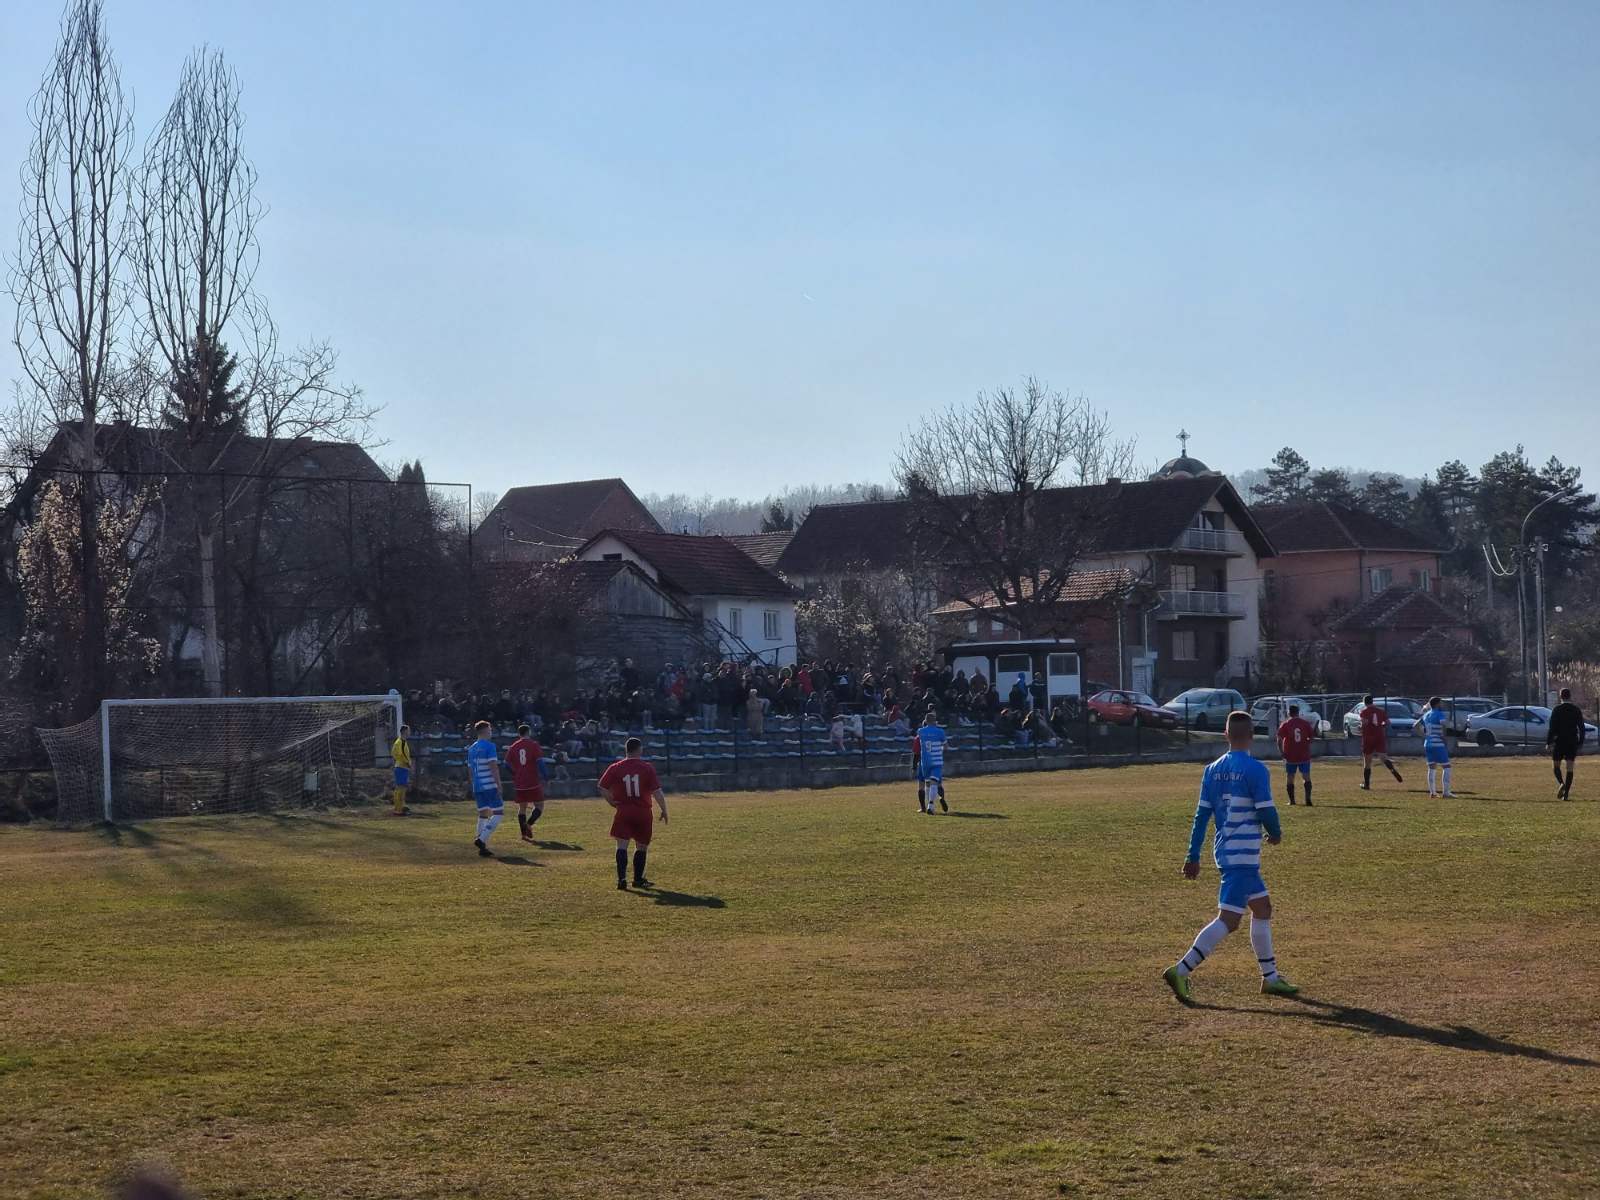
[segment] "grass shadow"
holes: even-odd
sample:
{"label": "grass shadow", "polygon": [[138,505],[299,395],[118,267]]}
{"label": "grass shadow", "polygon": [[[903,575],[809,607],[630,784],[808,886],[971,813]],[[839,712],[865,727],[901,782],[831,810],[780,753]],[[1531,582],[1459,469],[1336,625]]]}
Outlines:
{"label": "grass shadow", "polygon": [[499,862],[505,865],[527,867],[542,867],[545,865],[520,856],[513,856],[501,855],[497,857]]}
{"label": "grass shadow", "polygon": [[658,888],[641,889],[637,888],[630,888],[631,894],[652,899],[658,905],[677,907],[693,907],[713,909],[726,909],[726,902],[720,897],[709,895],[696,895]]}
{"label": "grass shadow", "polygon": [[1006,814],[987,812],[973,812],[953,810],[944,815],[957,818],[968,819],[1007,820],[1011,818]]}
{"label": "grass shadow", "polygon": [[1302,995],[1288,999],[1304,1007],[1240,1007],[1194,1002],[1189,1007],[1203,1010],[1280,1017],[1309,1021],[1321,1025],[1367,1033],[1379,1037],[1403,1038],[1451,1049],[1529,1059],[1560,1065],[1600,1069],[1600,1061],[1556,1052],[1495,1037],[1463,1025],[1439,1027],[1419,1024],[1394,1015],[1374,1010],[1319,1000]]}
{"label": "grass shadow", "polygon": [[161,840],[147,830],[136,824],[120,825],[112,823],[100,823],[94,827],[94,832],[113,846],[122,846],[126,844],[141,848],[152,848]]}
{"label": "grass shadow", "polygon": [[583,851],[583,845],[573,844],[557,841],[549,841],[534,839],[532,845],[542,850],[579,852]]}
{"label": "grass shadow", "polygon": [[1334,809],[1344,809],[1362,811],[1400,811],[1399,806],[1381,805],[1344,804],[1317,802],[1308,807]]}

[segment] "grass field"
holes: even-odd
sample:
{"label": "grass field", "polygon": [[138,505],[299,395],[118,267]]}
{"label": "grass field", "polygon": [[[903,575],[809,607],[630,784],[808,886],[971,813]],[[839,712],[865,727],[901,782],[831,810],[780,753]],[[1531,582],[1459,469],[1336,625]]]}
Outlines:
{"label": "grass field", "polygon": [[1260,1197],[1593,1196],[1600,1192],[1600,802],[1600,769],[1584,760],[1574,803],[1556,803],[1546,765],[1528,760],[1458,764],[1456,801],[1419,795],[1420,769],[1360,793],[1355,765],[1320,763],[1316,809],[1283,808],[1285,843],[1266,852],[1280,965],[1306,988],[1302,1002],[1261,998],[1247,937],[1236,933],[1196,976],[1199,1008],[1181,1008],[1157,978],[1214,912],[1216,874],[1179,878],[1198,770],[1148,767],[952,781],[953,817],[918,816],[909,786],[762,795],[677,796],[650,863],[657,893],[615,892],[606,811],[598,802],[554,802],[533,848],[502,826],[494,862],[473,856],[467,805],[436,805],[403,822],[374,811],[332,816],[176,820],[106,832],[0,830],[0,1197],[93,1196],[134,1163],[167,1163],[203,1197]]}

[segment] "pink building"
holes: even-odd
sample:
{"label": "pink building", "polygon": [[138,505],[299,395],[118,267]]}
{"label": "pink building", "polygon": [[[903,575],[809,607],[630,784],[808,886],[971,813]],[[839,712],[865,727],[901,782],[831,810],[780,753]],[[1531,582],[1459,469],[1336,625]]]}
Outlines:
{"label": "pink building", "polygon": [[1275,547],[1277,557],[1263,564],[1262,640],[1278,643],[1319,640],[1330,636],[1333,621],[1394,586],[1401,586],[1437,596],[1442,548],[1399,525],[1345,506],[1320,501],[1295,504],[1254,506],[1252,513]]}

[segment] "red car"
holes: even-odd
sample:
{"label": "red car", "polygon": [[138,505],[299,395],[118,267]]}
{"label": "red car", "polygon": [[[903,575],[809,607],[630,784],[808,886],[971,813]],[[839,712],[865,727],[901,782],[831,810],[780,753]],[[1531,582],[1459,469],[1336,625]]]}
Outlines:
{"label": "red car", "polygon": [[1176,715],[1160,706],[1154,699],[1146,694],[1109,688],[1088,698],[1087,705],[1094,720],[1121,725],[1141,724],[1147,726],[1175,729],[1178,723]]}

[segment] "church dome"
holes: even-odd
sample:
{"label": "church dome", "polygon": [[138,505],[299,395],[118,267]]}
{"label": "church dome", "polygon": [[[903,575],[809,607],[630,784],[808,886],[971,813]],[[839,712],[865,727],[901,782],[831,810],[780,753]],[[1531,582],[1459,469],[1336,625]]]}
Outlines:
{"label": "church dome", "polygon": [[1182,455],[1166,462],[1152,477],[1156,479],[1175,478],[1187,478],[1215,474],[1204,462],[1188,455]]}

